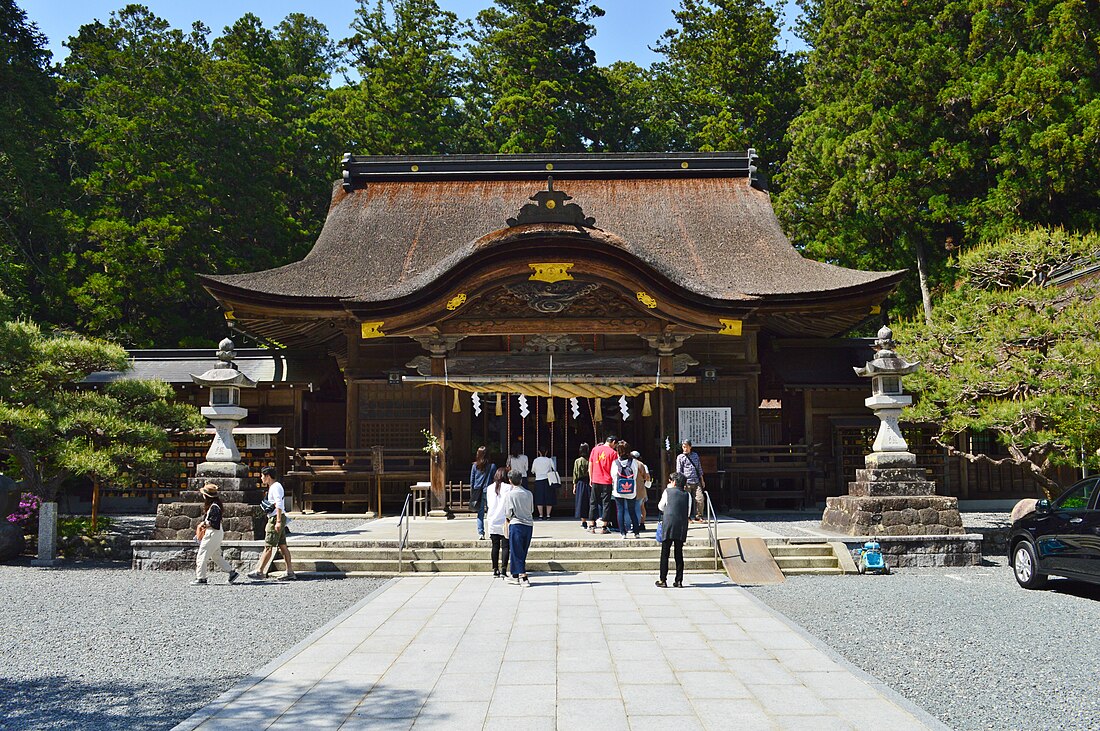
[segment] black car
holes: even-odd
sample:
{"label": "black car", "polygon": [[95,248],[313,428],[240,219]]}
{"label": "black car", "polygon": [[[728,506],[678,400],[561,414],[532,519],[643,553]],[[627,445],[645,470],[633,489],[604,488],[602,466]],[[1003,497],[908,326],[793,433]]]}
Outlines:
{"label": "black car", "polygon": [[1035,511],[1015,521],[1011,527],[1008,557],[1018,583],[1024,588],[1035,589],[1045,585],[1048,575],[1057,575],[1100,584],[1100,492],[1097,488],[1100,476],[1093,476],[1073,485],[1054,501],[1041,500],[1037,502]]}

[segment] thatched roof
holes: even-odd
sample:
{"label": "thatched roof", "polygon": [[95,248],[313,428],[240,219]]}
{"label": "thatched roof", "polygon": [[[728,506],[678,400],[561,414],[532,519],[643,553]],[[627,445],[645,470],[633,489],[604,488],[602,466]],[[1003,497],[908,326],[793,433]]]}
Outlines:
{"label": "thatched roof", "polygon": [[[743,153],[677,155],[578,155],[346,158],[344,181],[334,186],[328,217],[313,250],[301,261],[257,273],[205,277],[214,292],[251,291],[311,301],[383,302],[417,293],[469,258],[508,246],[513,239],[500,231],[539,224],[508,225],[534,194],[547,189],[546,175],[554,175],[554,187],[570,196],[595,223],[585,229],[599,244],[617,247],[686,290],[714,300],[739,300],[873,289],[897,282],[903,272],[864,272],[804,259],[785,237],[774,214],[768,193],[755,177],[751,157]],[[562,224],[550,223],[546,229],[562,228]]]}

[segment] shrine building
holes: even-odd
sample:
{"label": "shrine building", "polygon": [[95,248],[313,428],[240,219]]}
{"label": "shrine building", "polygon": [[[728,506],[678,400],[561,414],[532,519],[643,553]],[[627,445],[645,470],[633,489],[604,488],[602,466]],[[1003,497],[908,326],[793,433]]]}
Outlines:
{"label": "shrine building", "polygon": [[425,481],[424,502],[437,513],[461,510],[474,451],[484,443],[499,466],[517,442],[530,459],[545,449],[567,478],[581,443],[594,444],[610,433],[627,440],[656,474],[666,475],[683,437],[694,439],[720,506],[751,507],[782,501],[803,505],[843,491],[876,423],[862,402],[867,390],[850,368],[870,359],[869,341],[842,337],[865,322],[877,329],[881,304],[907,273],[858,271],[802,258],[783,234],[751,152],[739,153],[345,157],[322,232],[310,253],[299,262],[261,272],[200,277],[235,329],[261,343],[333,358],[343,375],[342,403],[309,416],[287,463],[297,497],[309,506],[331,502],[348,510],[394,510],[413,483]]}

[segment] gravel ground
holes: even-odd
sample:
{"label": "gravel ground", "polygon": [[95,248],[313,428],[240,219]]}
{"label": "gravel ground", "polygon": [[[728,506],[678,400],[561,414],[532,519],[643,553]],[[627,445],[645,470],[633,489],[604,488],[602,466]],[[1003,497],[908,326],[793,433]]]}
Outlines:
{"label": "gravel ground", "polygon": [[[189,587],[190,572],[132,572],[127,564],[84,564],[45,570],[23,565],[0,565],[0,597],[4,597],[0,625],[0,729],[168,729],[381,585],[383,579],[363,579],[225,584],[224,574],[213,573],[210,586]],[[274,640],[261,639],[263,625],[278,627]]]}
{"label": "gravel ground", "polygon": [[1096,676],[1100,663],[1100,587],[1053,578],[1048,590],[1026,591],[1017,587],[1004,558],[981,567],[961,569],[907,569],[885,576],[790,577],[783,585],[750,588],[751,593],[787,616],[862,669],[878,678],[958,731],[997,730],[1100,729],[1100,695],[1096,691]]}

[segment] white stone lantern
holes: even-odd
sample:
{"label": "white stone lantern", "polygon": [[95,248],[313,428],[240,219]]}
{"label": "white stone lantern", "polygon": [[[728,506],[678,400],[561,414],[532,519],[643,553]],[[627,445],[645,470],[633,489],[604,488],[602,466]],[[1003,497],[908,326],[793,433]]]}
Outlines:
{"label": "white stone lantern", "polygon": [[912,404],[911,396],[904,395],[900,378],[917,370],[919,363],[907,361],[895,353],[891,329],[884,326],[878,332],[876,342],[877,356],[862,368],[854,368],[857,375],[872,378],[872,396],[865,400],[865,405],[872,410],[881,421],[876,438],[872,446],[873,452],[865,457],[866,468],[912,467],[916,462],[916,456],[909,452],[898,422],[903,408]]}
{"label": "white stone lantern", "polygon": [[240,388],[256,388],[256,383],[240,372],[233,362],[235,351],[233,342],[227,338],[219,343],[218,357],[220,362],[216,367],[197,376],[191,375],[194,384],[210,388],[210,405],[201,409],[202,415],[208,419],[216,432],[206,456],[206,461],[198,465],[195,475],[206,477],[247,477],[247,467],[241,463],[241,458],[233,436],[233,431],[237,424],[247,416],[247,409],[240,406]]}

